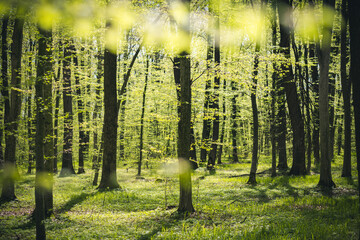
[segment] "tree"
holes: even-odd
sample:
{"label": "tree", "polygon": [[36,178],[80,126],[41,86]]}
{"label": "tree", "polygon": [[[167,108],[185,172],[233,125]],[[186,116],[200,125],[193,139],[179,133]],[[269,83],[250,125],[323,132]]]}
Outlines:
{"label": "tree", "polygon": [[45,239],[46,237],[44,219],[50,216],[53,210],[53,189],[52,185],[53,163],[53,141],[52,134],[53,130],[52,115],[52,70],[52,39],[52,35],[51,31],[39,29],[40,36],[39,40],[37,74],[37,78],[35,86],[36,92],[36,124],[35,147],[36,168],[35,187],[35,208],[34,212],[36,224],[36,235],[37,239]]}
{"label": "tree", "polygon": [[145,77],[145,81],[143,93],[142,98],[142,108],[140,120],[140,136],[139,153],[138,172],[137,176],[138,175],[139,177],[141,174],[141,170],[143,154],[143,142],[144,124],[145,106],[146,96],[146,92],[148,83],[149,67],[149,57],[147,57],[146,62]]}
{"label": "tree", "polygon": [[[322,42],[320,56],[320,69],[319,92],[319,102],[320,124],[320,179],[318,185],[322,187],[329,188],[336,186],[332,180],[331,171],[331,160],[329,154],[329,95],[329,69],[330,55],[331,41],[332,29],[334,14],[333,12],[327,12],[324,14],[324,24],[322,32],[323,37]],[[323,3],[323,8],[325,12],[329,7],[334,9],[335,4],[335,0],[325,0]],[[327,15],[325,18],[326,13]]]}
{"label": "tree", "polygon": [[7,116],[5,108],[5,141],[6,145],[5,152],[5,160],[3,185],[2,190],[1,199],[7,201],[16,199],[15,192],[15,177],[18,173],[16,167],[16,135],[17,133],[19,116],[21,111],[21,92],[19,91],[21,88],[21,71],[22,49],[23,31],[24,19],[19,14],[20,9],[18,9],[17,16],[15,20],[11,48],[11,91],[8,114]]}
{"label": "tree", "polygon": [[[117,57],[116,53],[112,52],[106,45],[104,56],[104,112],[103,137],[103,160],[101,180],[98,189],[112,189],[119,188],[120,186],[117,181],[116,170],[117,136],[118,118],[117,95],[116,78],[117,60],[116,62]],[[107,27],[110,28],[110,23],[107,23]]]}
{"label": "tree", "polygon": [[192,193],[191,170],[189,158],[190,158],[191,136],[191,77],[190,54],[189,50],[190,48],[190,4],[191,0],[182,0],[182,2],[187,11],[186,19],[180,24],[180,30],[187,34],[186,43],[184,44],[185,48],[180,54],[179,59],[180,81],[180,99],[179,112],[180,116],[178,124],[178,148],[179,170],[180,194],[178,212],[182,214],[186,214],[194,212],[195,210],[192,204]]}
{"label": "tree", "polygon": [[82,99],[85,94],[81,92],[80,73],[79,73],[84,64],[82,60],[80,64],[79,63],[75,47],[72,44],[72,51],[74,64],[77,68],[77,70],[75,74],[75,79],[77,99],[78,111],[77,116],[78,114],[79,134],[79,150],[78,155],[79,163],[78,174],[80,174],[85,173],[84,166],[84,156],[86,153],[86,134],[84,128],[84,106],[83,99]]}
{"label": "tree", "polygon": [[37,77],[41,79],[42,83],[42,102],[44,109],[42,109],[43,124],[44,132],[43,146],[44,160],[44,169],[39,171],[43,171],[46,175],[46,179],[48,182],[44,190],[45,212],[46,217],[50,217],[53,211],[53,192],[52,181],[54,168],[53,167],[54,158],[53,127],[53,120],[52,113],[53,115],[52,86],[53,69],[52,62],[52,32],[47,30],[40,29],[39,32],[40,32],[38,60],[37,73]]}
{"label": "tree", "polygon": [[281,80],[281,85],[285,91],[291,125],[293,132],[293,163],[289,174],[296,175],[303,175],[306,173],[305,162],[305,144],[304,146],[305,139],[303,118],[302,118],[299,100],[296,85],[293,78],[293,74],[291,64],[287,61],[290,61],[290,34],[291,8],[289,0],[280,0],[279,3],[278,9],[280,25],[280,51],[284,56],[286,60],[281,65],[281,72],[283,76]]}
{"label": "tree", "polygon": [[341,77],[341,83],[343,96],[344,112],[344,149],[343,162],[342,177],[351,177],[351,117],[351,84],[350,80],[347,75],[347,66],[346,68],[347,62],[347,20],[348,22],[347,0],[342,0],[341,10],[342,14],[341,23],[341,67],[340,71]]}
{"label": "tree", "polygon": [[62,160],[62,168],[59,176],[67,176],[75,173],[73,165],[72,150],[73,152],[73,119],[72,100],[71,77],[71,47],[70,42],[66,39],[64,48],[63,65],[63,99],[64,121],[64,127],[63,140],[64,142]]}
{"label": "tree", "polygon": [[0,140],[0,168],[4,168],[4,159],[2,142],[4,126],[6,123],[5,119],[6,119],[9,114],[10,106],[9,100],[8,83],[8,44],[6,40],[7,39],[7,35],[8,23],[9,19],[8,15],[4,15],[2,20],[2,24],[1,39],[2,39],[1,46],[1,78],[2,80],[1,93],[3,100],[1,103],[3,115],[3,117],[1,121]]}
{"label": "tree", "polygon": [[216,6],[215,22],[215,31],[216,29],[214,41],[215,46],[214,51],[215,72],[214,83],[214,93],[212,99],[212,108],[214,111],[214,115],[212,135],[212,140],[211,149],[209,154],[208,163],[207,167],[210,172],[215,172],[215,163],[217,154],[217,150],[219,135],[220,119],[219,98],[220,76],[220,31],[219,8],[219,2],[217,2],[215,8]]}
{"label": "tree", "polygon": [[[354,112],[356,139],[356,155],[357,161],[358,181],[360,182],[360,94],[358,94],[360,91],[360,60],[358,57],[360,54],[360,49],[359,45],[360,39],[360,28],[359,30],[360,22],[360,2],[355,0],[349,0],[348,4],[349,8],[349,16],[350,38],[350,54],[351,58],[350,65],[350,78],[353,85],[353,98]],[[360,193],[360,183],[357,187]],[[360,203],[360,197],[359,200]]]}

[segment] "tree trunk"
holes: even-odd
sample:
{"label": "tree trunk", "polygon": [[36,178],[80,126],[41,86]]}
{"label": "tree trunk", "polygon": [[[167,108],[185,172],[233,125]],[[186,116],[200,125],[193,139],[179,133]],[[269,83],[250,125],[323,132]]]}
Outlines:
{"label": "tree trunk", "polygon": [[[7,201],[16,199],[15,192],[15,177],[18,173],[16,167],[16,132],[17,134],[19,116],[21,111],[21,92],[15,89],[21,89],[21,69],[22,49],[23,31],[24,19],[20,18],[15,19],[11,48],[11,94],[10,103],[9,114],[5,116],[6,129],[5,136],[5,141],[6,145],[5,152],[5,161],[3,181],[3,185],[2,190],[1,199]],[[6,114],[6,108],[5,111]]]}
{"label": "tree trunk", "polygon": [[[36,124],[35,147],[36,170],[35,185],[35,209],[36,235],[36,239],[46,239],[45,224],[44,222],[46,213],[45,206],[45,192],[46,190],[43,183],[44,181],[43,175],[47,176],[44,163],[45,162],[44,153],[45,127],[45,118],[43,109],[44,107],[42,99],[44,98],[43,93],[44,77],[38,77],[36,81],[35,87],[36,91]],[[42,71],[40,68],[40,63],[38,66],[38,71]]]}
{"label": "tree trunk", "polygon": [[180,97],[178,131],[178,148],[179,170],[180,194],[178,212],[182,214],[188,214],[195,211],[192,202],[192,193],[191,170],[190,162],[189,162],[191,142],[191,76],[190,53],[189,54],[190,46],[190,0],[182,0],[183,3],[187,10],[186,20],[184,20],[180,26],[181,31],[189,35],[189,39],[184,44],[188,50],[183,50],[180,55],[179,59],[180,81]]}
{"label": "tree trunk", "polygon": [[251,100],[253,119],[253,140],[252,157],[250,173],[249,179],[247,183],[250,184],[256,184],[256,174],[258,162],[258,149],[259,135],[258,137],[259,128],[258,111],[256,97],[257,86],[258,68],[259,63],[258,54],[260,47],[259,40],[257,40],[255,51],[254,67],[253,76],[253,82],[251,94]]}
{"label": "tree trunk", "polygon": [[84,128],[84,107],[83,98],[85,94],[81,92],[80,74],[81,68],[84,66],[83,61],[81,61],[80,65],[79,63],[76,50],[74,45],[72,45],[72,52],[74,64],[77,69],[76,68],[75,77],[75,82],[76,86],[75,86],[77,98],[77,107],[78,105],[77,113],[78,117],[79,133],[79,150],[78,155],[79,163],[78,174],[80,174],[85,173],[84,166],[84,156],[86,153],[86,134]]}
{"label": "tree trunk", "polygon": [[[97,120],[100,116],[101,105],[100,102],[100,92],[101,80],[103,77],[103,72],[102,61],[103,63],[102,52],[100,46],[99,47],[97,58],[97,72],[96,76],[97,80],[97,84],[95,90],[95,104],[93,116],[93,121],[96,125],[98,120]],[[93,182],[93,186],[96,186],[98,181],[100,165],[102,153],[102,140],[99,144],[98,141],[98,135],[97,130],[94,131],[93,144],[93,150],[94,148],[93,155],[93,169],[95,169],[94,179]]]}
{"label": "tree trunk", "polygon": [[43,120],[43,125],[45,138],[43,142],[44,146],[44,156],[45,160],[44,167],[44,173],[46,173],[46,178],[48,182],[48,186],[44,190],[45,212],[45,217],[50,217],[53,211],[53,189],[52,185],[53,179],[53,166],[54,152],[53,145],[54,147],[53,138],[53,121],[52,114],[53,110],[52,91],[52,79],[53,75],[52,58],[52,32],[39,29],[40,35],[39,42],[38,57],[39,57],[37,69],[37,77],[42,80],[43,96],[43,103],[44,107],[42,115],[44,119]]}
{"label": "tree trunk", "polygon": [[[319,92],[319,102],[320,124],[320,153],[321,151],[320,160],[320,179],[318,184],[320,187],[331,188],[335,185],[332,179],[331,172],[331,160],[329,154],[329,137],[330,139],[329,132],[329,73],[330,53],[331,45],[332,25],[334,16],[333,13],[328,13],[327,19],[323,21],[330,20],[323,28],[323,36],[320,55],[320,69]],[[335,1],[333,0],[324,0],[324,4],[323,6],[324,12],[327,7],[334,9]]]}
{"label": "tree trunk", "polygon": [[233,96],[232,95],[231,102],[231,122],[230,120],[231,126],[232,148],[232,161],[233,163],[237,163],[239,162],[238,155],[237,136],[237,130],[238,126],[237,121],[237,108],[236,99],[238,95],[237,92],[238,90],[235,81],[231,80],[231,88]]}
{"label": "tree trunk", "polygon": [[[54,163],[53,167],[54,169],[54,173],[57,173],[58,171],[57,165],[58,153],[58,138],[59,118],[60,98],[60,83],[59,83],[61,67],[59,65],[58,70],[56,76],[54,76],[55,82],[55,101],[54,120]],[[61,46],[61,42],[59,42],[60,47]]]}
{"label": "tree trunk", "polygon": [[307,156],[307,163],[306,170],[308,174],[310,174],[311,168],[311,156],[312,150],[311,131],[311,118],[310,111],[311,113],[310,98],[310,94],[309,77],[308,58],[308,48],[309,47],[305,46],[304,60],[305,66],[305,76],[306,96],[306,100],[305,104],[306,110],[306,126],[307,150],[306,152]]}
{"label": "tree trunk", "polygon": [[8,44],[6,40],[7,39],[7,35],[9,16],[5,15],[4,16],[2,20],[2,25],[1,40],[2,38],[1,47],[1,80],[2,78],[1,94],[3,98],[4,103],[1,103],[3,107],[3,117],[1,121],[2,127],[0,133],[1,133],[0,138],[0,169],[4,168],[5,161],[3,153],[2,140],[3,134],[3,129],[5,133],[6,131],[7,120],[9,115],[10,110],[8,82]]}
{"label": "tree trunk", "polygon": [[143,141],[144,123],[145,108],[146,94],[147,86],[148,82],[149,68],[149,57],[148,55],[146,61],[145,80],[144,89],[142,99],[142,108],[140,122],[140,140],[139,155],[138,170],[138,174],[136,175],[140,176],[141,175],[141,171],[143,154]]}
{"label": "tree trunk", "polygon": [[[358,173],[358,182],[360,182],[360,93],[360,58],[359,60],[360,53],[360,48],[359,44],[360,40],[360,28],[359,30],[360,22],[360,2],[355,0],[349,0],[349,15],[350,37],[350,54],[351,58],[350,67],[350,78],[353,85],[353,98],[354,112],[355,124],[356,146],[357,169]],[[358,184],[358,189],[360,194],[360,184]],[[358,211],[360,212],[360,207]],[[360,203],[360,197],[359,200]]]}
{"label": "tree trunk", "polygon": [[344,114],[344,149],[343,162],[342,177],[352,177],[351,170],[351,111],[351,84],[350,80],[347,75],[347,66],[346,68],[347,62],[347,23],[348,19],[347,0],[342,0],[342,14],[343,18],[341,20],[341,65],[340,69],[342,90],[343,94]]}
{"label": "tree trunk", "polygon": [[[202,133],[202,144],[200,154],[200,159],[202,162],[206,162],[209,146],[209,142],[211,127],[211,117],[209,109],[211,101],[210,98],[211,78],[210,73],[209,73],[206,80],[205,85],[205,89],[204,110],[203,124]],[[209,72],[210,70],[211,66],[211,62],[213,58],[213,40],[209,32],[207,42],[208,42],[207,51],[207,68]],[[208,27],[211,28],[211,26]]]}
{"label": "tree trunk", "polygon": [[293,132],[293,164],[289,174],[293,175],[302,175],[306,174],[305,161],[305,148],[304,144],[305,140],[304,131],[304,127],[296,85],[296,84],[293,80],[293,76],[290,57],[290,25],[288,19],[291,12],[291,8],[289,0],[281,0],[278,8],[280,25],[280,46],[281,50],[280,51],[285,57],[287,61],[281,64],[281,70],[283,77],[281,80],[281,86],[284,87],[289,113],[289,115]]}
{"label": "tree trunk", "polygon": [[215,69],[214,86],[214,93],[213,98],[212,107],[214,111],[214,115],[212,136],[212,140],[211,149],[209,155],[208,163],[207,167],[210,172],[214,172],[215,170],[215,163],[217,154],[217,150],[219,135],[219,129],[220,121],[219,110],[220,112],[219,105],[219,98],[220,76],[220,28],[219,17],[218,13],[215,17],[215,26],[216,30],[215,37],[215,44],[214,57],[215,65],[216,71]]}
{"label": "tree trunk", "polygon": [[120,187],[117,181],[116,168],[117,137],[117,130],[118,114],[117,99],[116,76],[117,63],[116,61],[117,55],[106,48],[104,55],[104,112],[103,139],[103,158],[102,173],[101,180],[99,185],[99,189],[112,189]]}
{"label": "tree trunk", "polygon": [[[221,132],[220,139],[220,144],[217,159],[217,164],[222,164],[222,157],[224,142],[225,129],[226,119],[226,95],[224,94],[223,95],[222,112],[223,116]],[[227,83],[225,79],[224,78],[223,85],[223,90],[225,94],[226,91],[226,87]]]}
{"label": "tree trunk", "polygon": [[72,154],[73,142],[73,118],[72,101],[71,78],[71,50],[69,41],[65,41],[64,53],[63,68],[63,98],[64,120],[64,127],[63,140],[64,142],[62,158],[62,168],[60,174],[61,177],[67,176],[75,173],[73,166],[73,158]]}

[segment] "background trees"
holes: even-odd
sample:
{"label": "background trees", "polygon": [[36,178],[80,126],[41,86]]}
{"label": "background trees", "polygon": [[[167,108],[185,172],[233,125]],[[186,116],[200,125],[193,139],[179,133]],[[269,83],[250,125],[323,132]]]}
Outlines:
{"label": "background trees", "polygon": [[[351,134],[356,134],[351,125],[350,87],[346,75],[347,48],[355,57],[357,46],[347,40],[346,1],[342,2],[342,19],[334,1],[324,1],[325,7],[314,1],[305,2],[280,0],[271,2],[256,1],[213,1],[198,2],[182,1],[136,1],[109,1],[105,4],[51,1],[32,6],[24,5],[29,14],[15,15],[15,8],[2,16],[1,129],[0,140],[5,161],[2,192],[3,199],[11,200],[15,198],[14,184],[15,162],[21,169],[31,161],[31,126],[29,119],[43,118],[45,129],[37,129],[40,135],[36,147],[44,142],[44,149],[37,149],[37,169],[48,174],[58,167],[56,159],[62,159],[61,177],[75,174],[74,164],[79,166],[79,174],[95,168],[94,183],[101,171],[100,189],[119,188],[117,180],[117,168],[131,169],[137,167],[139,176],[142,162],[151,169],[159,169],[164,164],[179,159],[180,193],[179,212],[193,212],[190,161],[194,170],[198,166],[215,172],[217,157],[223,163],[236,162],[243,164],[252,159],[250,178],[254,177],[258,166],[267,162],[270,157],[270,141],[272,150],[272,170],[275,177],[277,167],[285,172],[292,159],[290,175],[318,174],[317,164],[320,160],[320,185],[332,188],[331,167],[330,139],[340,139],[340,149],[345,138],[343,176],[351,177]],[[356,59],[351,58],[353,89],[356,93]],[[344,113],[344,131],[336,131],[340,115]],[[341,44],[341,65],[336,54]],[[352,38],[356,40],[356,30],[350,28]],[[329,73],[334,91],[329,92]],[[260,38],[258,32],[259,21],[263,27]],[[26,80],[26,76],[33,76],[37,81]],[[20,93],[26,93],[27,99],[23,101]],[[33,54],[30,58],[22,47]],[[309,163],[305,168],[305,152]],[[44,56],[52,61],[41,62]],[[319,123],[321,154],[319,154]],[[34,82],[41,85],[34,89]],[[52,209],[50,201],[47,210]],[[355,102],[357,94],[352,94]],[[316,165],[311,168],[312,160]],[[200,154],[195,151],[200,148]]]}

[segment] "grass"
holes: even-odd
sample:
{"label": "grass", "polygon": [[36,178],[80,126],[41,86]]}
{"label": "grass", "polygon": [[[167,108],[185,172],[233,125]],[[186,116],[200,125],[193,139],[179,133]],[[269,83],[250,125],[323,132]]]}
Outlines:
{"label": "grass", "polygon": [[[54,188],[54,198],[55,210],[54,215],[46,221],[47,239],[359,239],[358,224],[359,220],[358,209],[357,183],[340,177],[341,171],[341,161],[339,157],[333,165],[333,178],[338,187],[330,192],[323,192],[316,186],[320,176],[316,172],[304,177],[292,177],[284,175],[272,178],[267,174],[257,175],[258,185],[246,185],[248,177],[239,175],[249,173],[250,163],[218,165],[216,175],[208,175],[203,167],[193,173],[193,204],[197,212],[187,218],[179,218],[173,214],[178,201],[178,180],[176,174],[165,175],[164,169],[143,170],[144,179],[135,179],[136,169],[118,169],[118,179],[122,189],[100,193],[92,184],[93,171],[89,170],[85,174],[62,178],[55,177]],[[16,185],[17,201],[1,204],[0,209],[0,239],[35,239],[35,225],[29,217],[34,207],[34,175],[23,175]],[[270,168],[269,159],[264,157],[260,161],[259,172]]]}

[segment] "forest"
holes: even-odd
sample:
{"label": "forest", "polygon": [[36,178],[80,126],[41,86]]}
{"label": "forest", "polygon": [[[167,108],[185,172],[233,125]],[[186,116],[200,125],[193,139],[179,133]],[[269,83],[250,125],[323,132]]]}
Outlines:
{"label": "forest", "polygon": [[0,58],[0,239],[268,239],[360,239],[360,21],[360,0],[43,0],[0,0],[1,43]]}

